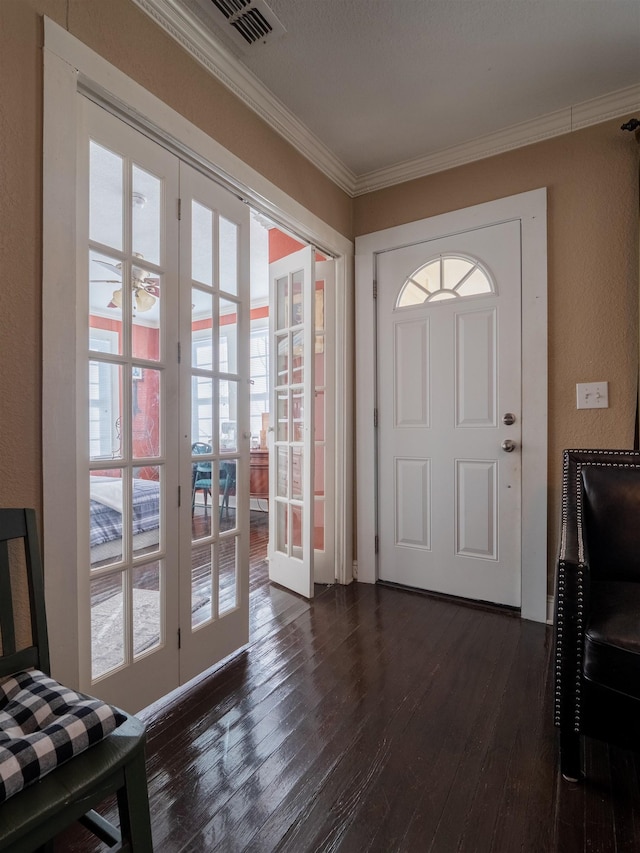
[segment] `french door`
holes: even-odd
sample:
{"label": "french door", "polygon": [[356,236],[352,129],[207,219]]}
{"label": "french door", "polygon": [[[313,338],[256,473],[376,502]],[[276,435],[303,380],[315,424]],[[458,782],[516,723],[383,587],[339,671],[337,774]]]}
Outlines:
{"label": "french door", "polygon": [[249,217],[247,206],[189,167],[181,164],[181,236],[180,291],[181,341],[190,342],[190,348],[182,347],[180,387],[180,436],[182,468],[180,531],[180,680],[182,684],[248,641],[249,491]]}
{"label": "french door", "polygon": [[336,499],[334,470],[336,441],[335,427],[335,263],[333,259],[323,261],[316,259],[313,273],[314,287],[313,300],[314,335],[311,356],[314,368],[314,426],[313,457],[314,479],[313,516],[314,583],[331,584],[336,581],[335,504]]}
{"label": "french door", "polygon": [[335,456],[335,382],[333,319],[335,308],[335,269],[333,260],[317,260],[314,248],[309,246],[270,264],[270,274],[271,428],[269,443],[270,471],[270,500],[269,573],[270,579],[308,598],[313,597],[314,583],[335,583],[335,534],[333,465]]}
{"label": "french door", "polygon": [[309,246],[270,265],[270,292],[271,406],[273,431],[270,443],[269,570],[270,579],[308,598],[313,597],[314,583],[313,513],[314,469],[312,464],[314,443],[314,366],[311,354],[314,341],[314,326],[313,247]]}
{"label": "french door", "polygon": [[[129,710],[139,710],[248,641],[248,441],[244,435],[248,421],[248,208],[199,173],[89,101],[83,103],[85,135],[81,147],[78,213],[79,310],[87,312],[86,355],[79,380],[78,429],[89,452],[79,447],[78,492],[80,496],[78,585],[80,601],[81,686]],[[234,508],[229,509],[229,491],[235,495]]]}

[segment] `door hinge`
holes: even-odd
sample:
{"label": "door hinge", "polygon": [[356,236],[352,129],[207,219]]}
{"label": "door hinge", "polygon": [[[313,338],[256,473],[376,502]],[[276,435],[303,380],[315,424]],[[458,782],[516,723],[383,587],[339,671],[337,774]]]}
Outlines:
{"label": "door hinge", "polygon": [[177,632],[178,646],[178,650],[182,649],[181,648],[181,630],[179,627]]}
{"label": "door hinge", "polygon": [[373,280],[373,298],[377,300],[378,292],[378,285],[377,280]]}
{"label": "door hinge", "polygon": [[374,553],[378,555],[379,549],[379,537],[377,534],[375,537],[374,549]]}
{"label": "door hinge", "polygon": [[376,407],[374,410],[374,428],[377,428],[378,426],[378,410]]}
{"label": "door hinge", "polygon": [[179,484],[178,489],[178,507],[181,507],[181,487]]}
{"label": "door hinge", "polygon": [[181,362],[181,344],[179,341],[177,344],[177,361],[179,365]]}
{"label": "door hinge", "polygon": [[182,202],[181,198],[178,198],[177,203],[177,215],[178,221],[181,221],[182,206]]}

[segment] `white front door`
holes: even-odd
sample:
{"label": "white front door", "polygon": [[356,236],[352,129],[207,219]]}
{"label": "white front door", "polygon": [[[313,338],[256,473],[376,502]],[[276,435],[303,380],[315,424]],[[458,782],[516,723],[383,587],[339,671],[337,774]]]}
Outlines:
{"label": "white front door", "polygon": [[314,312],[315,308],[314,251],[310,245],[270,265],[270,310],[271,420],[273,432],[269,434],[270,487],[269,514],[269,579],[307,598],[313,597],[314,585],[314,464],[314,393],[315,389],[314,350]]}
{"label": "white front door", "polygon": [[136,712],[248,641],[248,464],[249,324],[249,212],[247,206],[164,149],[83,98],[84,134],[79,167],[81,191],[78,209],[78,309],[83,329],[83,356],[79,379],[78,433],[87,439],[78,449],[78,493],[82,498],[78,524],[79,639],[82,689]]}
{"label": "white front door", "polygon": [[521,369],[521,254],[519,221],[511,221],[380,253],[377,257],[378,524],[380,579],[413,587],[520,607]]}

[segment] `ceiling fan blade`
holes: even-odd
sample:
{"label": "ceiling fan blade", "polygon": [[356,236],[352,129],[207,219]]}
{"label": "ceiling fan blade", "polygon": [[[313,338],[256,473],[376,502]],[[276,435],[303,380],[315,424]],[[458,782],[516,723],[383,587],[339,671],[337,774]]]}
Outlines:
{"label": "ceiling fan blade", "polygon": [[94,258],[91,262],[101,266],[108,269],[116,274],[121,276],[121,265],[111,263],[100,260]]}

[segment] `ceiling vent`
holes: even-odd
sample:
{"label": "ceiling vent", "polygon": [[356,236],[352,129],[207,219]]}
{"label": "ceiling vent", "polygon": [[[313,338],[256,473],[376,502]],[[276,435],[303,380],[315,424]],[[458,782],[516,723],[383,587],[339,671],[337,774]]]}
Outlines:
{"label": "ceiling vent", "polygon": [[255,46],[268,43],[284,33],[285,29],[273,12],[262,0],[212,0],[213,5],[224,15],[226,22],[225,31],[244,52]]}

